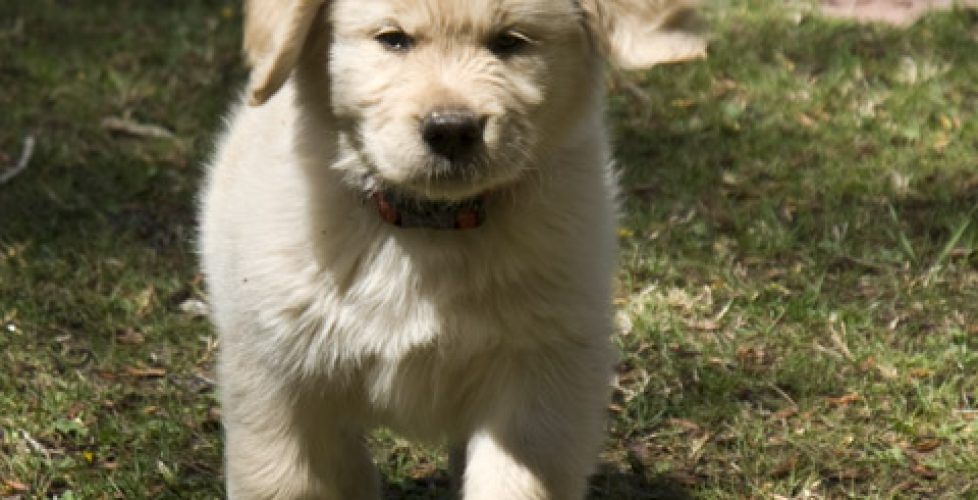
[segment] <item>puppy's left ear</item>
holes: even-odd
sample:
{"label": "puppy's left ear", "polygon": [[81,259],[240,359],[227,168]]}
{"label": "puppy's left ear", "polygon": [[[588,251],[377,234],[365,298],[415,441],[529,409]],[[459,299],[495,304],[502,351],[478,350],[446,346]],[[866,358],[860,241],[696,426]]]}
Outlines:
{"label": "puppy's left ear", "polygon": [[289,77],[297,62],[315,19],[326,0],[249,0],[246,5],[245,34],[245,48],[249,61],[253,67],[248,89],[250,95],[249,104],[255,106],[263,104],[277,92]]}
{"label": "puppy's left ear", "polygon": [[705,57],[707,44],[696,12],[697,0],[580,0],[588,26],[604,54],[615,65],[626,70],[647,68],[657,64],[683,61]]}

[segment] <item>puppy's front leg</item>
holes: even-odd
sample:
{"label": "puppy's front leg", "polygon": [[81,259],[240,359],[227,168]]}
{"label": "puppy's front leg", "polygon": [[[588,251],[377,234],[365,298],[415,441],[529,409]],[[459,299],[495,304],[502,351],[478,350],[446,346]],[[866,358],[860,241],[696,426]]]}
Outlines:
{"label": "puppy's front leg", "polygon": [[234,381],[226,383],[225,408],[227,493],[230,500],[380,500],[379,476],[360,437],[359,429],[343,425],[320,405],[306,403],[297,398],[268,390],[242,395],[234,392]]}
{"label": "puppy's front leg", "polygon": [[[522,385],[514,405],[500,404],[505,411],[498,413],[472,436],[469,442],[463,485],[463,500],[582,500],[586,492],[588,476],[593,470],[604,437],[604,409],[606,405],[607,385],[603,370],[596,369],[575,380],[566,380],[556,385],[546,383]],[[553,372],[543,377],[552,381]]]}

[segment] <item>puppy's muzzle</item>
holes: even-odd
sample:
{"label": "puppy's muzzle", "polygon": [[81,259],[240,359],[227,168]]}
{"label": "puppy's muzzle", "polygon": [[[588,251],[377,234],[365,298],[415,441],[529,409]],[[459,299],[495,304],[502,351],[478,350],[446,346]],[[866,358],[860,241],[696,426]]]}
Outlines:
{"label": "puppy's muzzle", "polygon": [[432,153],[452,162],[463,161],[476,153],[483,145],[483,136],[485,125],[485,121],[472,112],[464,109],[435,110],[421,120],[421,134],[424,141]]}

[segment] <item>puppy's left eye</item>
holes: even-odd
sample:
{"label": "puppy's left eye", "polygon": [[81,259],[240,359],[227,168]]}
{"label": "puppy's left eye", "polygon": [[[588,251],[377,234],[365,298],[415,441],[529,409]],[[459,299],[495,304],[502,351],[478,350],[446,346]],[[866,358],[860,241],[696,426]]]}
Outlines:
{"label": "puppy's left eye", "polygon": [[520,33],[513,31],[507,31],[496,36],[488,42],[487,47],[490,51],[499,57],[507,57],[518,54],[526,50],[533,43],[530,38]]}
{"label": "puppy's left eye", "polygon": [[375,35],[375,40],[389,50],[396,52],[404,52],[412,48],[415,44],[415,40],[405,32],[395,28],[387,28]]}

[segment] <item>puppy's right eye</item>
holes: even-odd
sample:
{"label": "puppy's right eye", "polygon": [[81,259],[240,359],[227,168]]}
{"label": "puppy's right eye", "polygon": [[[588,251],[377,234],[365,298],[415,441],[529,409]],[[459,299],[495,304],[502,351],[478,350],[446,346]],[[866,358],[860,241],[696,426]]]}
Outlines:
{"label": "puppy's right eye", "polygon": [[406,51],[412,48],[415,42],[413,38],[405,32],[398,29],[391,28],[380,32],[375,36],[375,40],[387,49],[398,52]]}
{"label": "puppy's right eye", "polygon": [[506,58],[520,53],[533,43],[527,36],[515,31],[509,31],[500,34],[488,42],[487,46],[490,51],[500,57]]}

